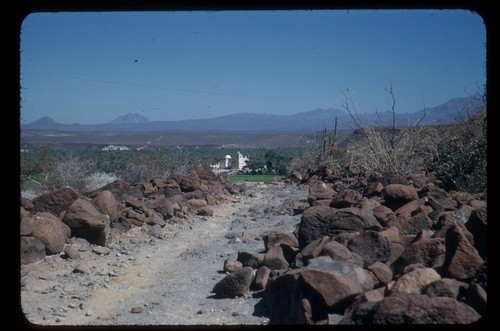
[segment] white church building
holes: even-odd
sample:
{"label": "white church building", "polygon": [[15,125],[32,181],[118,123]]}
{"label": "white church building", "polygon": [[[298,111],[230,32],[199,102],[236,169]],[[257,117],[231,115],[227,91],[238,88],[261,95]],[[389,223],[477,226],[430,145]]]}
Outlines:
{"label": "white church building", "polygon": [[[216,173],[228,172],[233,169],[232,168],[232,158],[230,155],[226,155],[223,161],[211,166],[212,170]],[[249,161],[249,158],[245,156],[239,151],[237,153],[237,170],[240,171],[246,166],[248,161]]]}
{"label": "white church building", "polygon": [[243,170],[244,167],[247,166],[247,162],[249,161],[249,158],[245,156],[242,155],[240,151],[237,152],[238,164],[238,169],[239,171]]}

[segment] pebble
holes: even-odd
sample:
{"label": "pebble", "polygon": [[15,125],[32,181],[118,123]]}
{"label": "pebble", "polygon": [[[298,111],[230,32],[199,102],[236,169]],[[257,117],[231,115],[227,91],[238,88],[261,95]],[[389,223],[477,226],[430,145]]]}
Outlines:
{"label": "pebble", "polygon": [[79,273],[86,274],[90,273],[90,268],[86,262],[81,262],[74,268],[72,272],[75,273]]}
{"label": "pebble", "polygon": [[144,312],[144,307],[142,306],[134,306],[136,307],[132,307],[131,312],[132,313],[140,313]]}

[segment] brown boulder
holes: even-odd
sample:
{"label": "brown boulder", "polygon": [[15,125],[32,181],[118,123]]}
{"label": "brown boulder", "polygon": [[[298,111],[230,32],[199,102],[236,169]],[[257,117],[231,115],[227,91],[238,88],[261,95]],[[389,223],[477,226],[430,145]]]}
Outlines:
{"label": "brown boulder", "polygon": [[464,230],[460,227],[456,225],[451,225],[446,233],[445,241],[446,251],[445,260],[442,267],[442,274],[446,277],[454,278],[461,281],[469,281],[474,277],[484,263],[484,261],[467,237]]}
{"label": "brown boulder", "polygon": [[349,261],[353,259],[353,256],[351,251],[346,247],[337,241],[332,240],[325,243],[319,255],[326,255],[333,259],[331,260],[344,261]]}
{"label": "brown boulder", "polygon": [[241,269],[243,266],[243,264],[239,261],[235,261],[230,259],[226,259],[224,262],[223,269],[224,272],[228,273],[232,273],[236,271]]}
{"label": "brown boulder", "polygon": [[179,186],[178,182],[171,178],[165,182],[165,185],[162,191],[167,198],[172,197],[176,195],[181,195],[182,193],[180,186]]}
{"label": "brown boulder", "polygon": [[263,264],[272,270],[286,269],[289,267],[289,263],[287,261],[285,257],[282,249],[280,245],[276,244],[276,245],[272,246],[266,253],[264,257]]}
{"label": "brown boulder", "polygon": [[38,239],[34,237],[20,237],[20,264],[26,264],[33,263],[44,259],[46,255],[46,249],[44,243]]}
{"label": "brown boulder", "polygon": [[374,216],[372,210],[368,209],[362,209],[353,207],[347,208],[337,209],[325,206],[313,206],[308,208],[303,212],[299,226],[298,235],[299,247],[303,248],[313,241],[324,236],[332,236],[344,232],[361,232],[365,229],[371,227],[376,227],[381,228],[380,224]]}
{"label": "brown boulder", "polygon": [[[301,260],[305,264],[309,259],[317,257],[321,255],[322,255],[323,251],[324,248],[327,243],[332,241],[332,237],[327,236],[323,236],[323,237],[317,239],[313,241],[303,248],[298,256]],[[342,244],[338,243],[336,244],[343,246]]]}
{"label": "brown boulder", "polygon": [[406,273],[397,279],[390,289],[390,293],[397,292],[411,293],[418,294],[422,293],[423,289],[430,284],[442,278],[435,270],[431,268],[427,268],[417,267],[417,268]]}
{"label": "brown boulder", "polygon": [[45,192],[40,195],[32,200],[33,204],[33,212],[49,212],[54,215],[59,216],[62,212],[66,211],[73,202],[81,196],[77,191],[69,187],[64,187],[59,189],[48,192]]}
{"label": "brown boulder", "polygon": [[344,208],[351,207],[358,203],[361,198],[361,194],[357,191],[352,189],[345,189],[340,191],[335,195],[331,201],[330,206],[336,208]]}
{"label": "brown boulder", "polygon": [[182,177],[178,183],[182,192],[190,192],[198,190],[201,188],[201,181],[199,177],[196,172],[192,171]]}
{"label": "brown boulder", "polygon": [[477,250],[479,254],[483,259],[487,259],[487,211],[485,207],[481,209],[474,209],[471,213],[469,218],[465,225],[468,231],[472,234],[474,246]]}
{"label": "brown boulder", "polygon": [[31,211],[34,207],[34,205],[32,201],[24,197],[21,197],[20,200],[20,206],[26,210],[27,211]]}
{"label": "brown boulder", "polygon": [[278,233],[272,233],[264,236],[263,238],[265,249],[267,250],[269,249],[276,244],[286,244],[290,246],[290,247],[294,247],[298,248],[299,244],[297,239],[295,235],[291,233],[285,233],[282,232]]}
{"label": "brown boulder", "polygon": [[196,214],[202,216],[213,216],[214,212],[214,210],[211,206],[207,205],[202,207],[201,207],[196,210]]}
{"label": "brown boulder", "polygon": [[236,271],[227,275],[222,279],[216,283],[211,292],[214,293],[215,298],[232,298],[242,296],[250,291],[250,287],[254,279],[255,275],[254,269],[250,267],[244,267]]}
{"label": "brown boulder", "polygon": [[110,225],[109,216],[100,213],[89,201],[82,199],[76,199],[68,209],[68,211],[64,217],[63,222],[67,224],[71,229],[72,236],[74,236],[86,239],[92,244],[96,244],[102,246],[106,245],[107,234],[106,232]]}
{"label": "brown boulder", "polygon": [[470,306],[453,298],[445,297],[431,297],[421,294],[412,294],[397,292],[385,297],[382,301],[376,302],[370,302],[362,303],[357,307],[347,316],[342,319],[339,324],[351,324],[366,325],[381,324],[400,325],[417,324],[421,325],[428,324],[470,324],[477,321],[481,316]]}
{"label": "brown boulder", "polygon": [[412,186],[400,184],[390,184],[385,186],[382,191],[385,203],[383,204],[395,211],[396,210],[405,204],[413,200],[417,200],[419,197],[416,189]]}
{"label": "brown boulder", "polygon": [[415,235],[424,230],[428,230],[432,229],[433,223],[432,219],[431,219],[423,213],[418,213],[410,217],[399,219],[397,222],[389,224],[396,226],[399,230],[401,235]]}
{"label": "brown boulder", "polygon": [[33,221],[31,222],[32,228],[32,236],[44,243],[46,250],[46,254],[51,255],[60,253],[63,251],[66,241],[70,237],[71,231],[67,225],[62,222],[55,216],[47,212],[39,212],[33,216]]}
{"label": "brown boulder", "polygon": [[468,284],[451,278],[442,278],[433,282],[428,285],[423,289],[422,293],[427,295],[431,297],[436,296],[445,296],[453,298],[458,299],[464,291],[468,288]]}
{"label": "brown boulder", "polygon": [[206,194],[202,192],[202,191],[198,189],[196,190],[184,193],[183,194],[183,195],[186,200],[197,199],[202,199],[204,200]]}
{"label": "brown boulder", "polygon": [[201,199],[194,199],[188,200],[188,203],[191,208],[195,210],[199,209],[200,208],[208,205],[207,201],[203,198]]}
{"label": "brown boulder", "polygon": [[31,213],[23,207],[21,205],[20,210],[20,219],[27,218],[25,217],[30,217],[31,215]]}
{"label": "brown boulder", "polygon": [[145,200],[142,199],[142,195],[139,197],[136,196],[128,193],[123,193],[122,198],[125,204],[125,207],[131,207],[131,208],[145,212],[148,208],[146,207]]}
{"label": "brown boulder", "polygon": [[253,268],[256,269],[263,265],[263,264],[265,253],[249,252],[243,251],[239,251],[237,255],[237,261],[240,261],[244,267],[248,266]]}
{"label": "brown boulder", "polygon": [[386,237],[375,231],[368,230],[363,232],[348,242],[347,247],[350,251],[359,255],[362,257],[365,267],[374,263],[378,261],[381,262],[387,262],[391,256],[391,246],[389,241]]}
{"label": "brown boulder", "polygon": [[99,210],[103,213],[108,215],[110,218],[112,220],[116,218],[118,211],[122,205],[118,203],[118,202],[112,192],[108,190],[101,190],[92,200],[93,205]]}
{"label": "brown boulder", "polygon": [[112,182],[111,182],[100,188],[100,190],[104,191],[107,190],[111,192],[116,198],[118,200],[122,199],[123,194],[129,190],[131,185],[127,182],[122,180],[116,180]]}
{"label": "brown boulder", "polygon": [[359,285],[363,291],[368,291],[374,288],[377,280],[374,278],[373,274],[368,271],[357,264],[349,261],[333,261],[330,257],[326,256],[322,256],[309,260],[307,265],[304,269],[311,269],[327,271],[327,272],[334,273],[347,278]]}
{"label": "brown boulder", "polygon": [[378,285],[380,286],[384,286],[390,283],[393,278],[393,274],[392,271],[388,265],[384,263],[377,261],[367,267],[367,269],[373,273],[378,281]]}
{"label": "brown boulder", "polygon": [[431,268],[436,268],[442,266],[444,262],[446,249],[444,239],[440,238],[428,238],[415,241],[408,246],[407,246],[397,260],[391,265],[395,275],[402,273],[405,267],[412,264],[421,264],[426,267]]}
{"label": "brown boulder", "polygon": [[363,269],[352,264],[322,259],[326,257],[312,259],[310,265],[304,268],[291,270],[276,277],[270,277],[265,292],[265,297],[270,313],[270,324],[327,324],[329,313],[342,313],[353,301],[355,297],[364,292],[360,280]]}
{"label": "brown boulder", "polygon": [[156,195],[149,198],[145,201],[146,207],[154,210],[162,215],[164,219],[168,219],[172,218],[175,214],[174,206],[172,202],[169,200],[167,198],[164,194],[158,194],[160,195]]}
{"label": "brown boulder", "polygon": [[309,190],[308,201],[311,205],[314,201],[319,200],[327,200],[330,202],[335,195],[336,195],[336,191],[333,188],[331,184],[326,183],[322,181],[314,181],[309,183]]}
{"label": "brown boulder", "polygon": [[271,273],[271,269],[265,266],[260,266],[257,270],[254,282],[254,288],[257,290],[262,290],[266,288]]}
{"label": "brown boulder", "polygon": [[150,215],[145,218],[144,222],[147,224],[152,225],[150,226],[158,225],[163,228],[166,224],[166,222],[160,214],[155,212],[151,212]]}

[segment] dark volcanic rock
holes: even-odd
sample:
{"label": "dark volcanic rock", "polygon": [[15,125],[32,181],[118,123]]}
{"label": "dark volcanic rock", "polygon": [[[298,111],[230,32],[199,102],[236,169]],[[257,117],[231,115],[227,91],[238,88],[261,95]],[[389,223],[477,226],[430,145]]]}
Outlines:
{"label": "dark volcanic rock", "polygon": [[324,236],[332,236],[344,232],[353,232],[358,231],[360,232],[369,227],[382,227],[373,214],[372,210],[368,209],[354,208],[346,208],[338,209],[325,206],[313,206],[304,211],[299,227],[298,236],[299,246],[303,248],[313,241]]}
{"label": "dark volcanic rock", "polygon": [[396,324],[400,325],[405,324],[469,324],[478,320],[481,316],[471,307],[450,297],[431,297],[421,294],[409,294],[400,292],[396,292],[378,302],[367,302],[360,305],[355,309],[350,316],[346,316],[341,320],[340,324]]}
{"label": "dark volcanic rock", "polygon": [[250,287],[254,279],[255,275],[254,269],[250,267],[244,267],[224,277],[223,279],[216,283],[212,290],[216,298],[232,298],[242,296],[250,291]]}
{"label": "dark volcanic rock", "polygon": [[44,193],[33,199],[33,212],[49,212],[57,216],[68,209],[68,208],[75,200],[81,196],[78,192],[71,188],[67,187],[65,187],[52,191]]}

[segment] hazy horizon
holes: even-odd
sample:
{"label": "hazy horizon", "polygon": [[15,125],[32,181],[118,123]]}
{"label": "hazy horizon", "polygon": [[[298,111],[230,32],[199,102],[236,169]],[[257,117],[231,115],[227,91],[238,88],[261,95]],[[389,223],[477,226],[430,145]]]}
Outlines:
{"label": "hazy horizon", "polygon": [[[89,125],[97,125],[104,124],[112,122],[117,119],[128,115],[137,115],[142,117],[149,121],[153,122],[160,121],[175,121],[173,122],[181,121],[213,119],[221,117],[237,115],[246,114],[267,115],[278,116],[297,115],[303,113],[307,113],[320,110],[328,111],[333,110],[339,110],[349,114],[345,109],[341,109],[327,108],[329,109],[322,108],[319,108],[310,110],[291,114],[276,114],[251,112],[241,113],[235,113],[219,115],[211,116],[208,113],[206,117],[188,119],[162,120],[151,120],[146,116],[142,114],[131,112],[124,114],[119,115],[111,120],[105,122],[95,123],[89,123]],[[84,123],[72,122],[65,123],[63,122],[59,122],[50,116],[43,116],[33,121],[28,123],[21,123],[24,124],[29,124],[45,118],[49,118],[53,120],[57,123],[67,125],[78,124],[82,124]],[[440,104],[438,105],[430,105],[426,108],[430,108],[442,105]],[[413,111],[416,112],[421,111],[424,109],[420,109]],[[473,97],[471,96],[458,97],[462,98]],[[391,110],[385,110],[389,112]]]}
{"label": "hazy horizon", "polygon": [[152,121],[170,121],[211,118],[240,113],[287,115],[322,109],[342,109],[348,89],[358,112],[383,112],[391,109],[391,98],[386,89],[393,88],[398,113],[416,112],[426,107],[434,107],[451,99],[470,96],[484,87],[486,80],[486,27],[478,13],[462,10],[247,10],[239,11],[105,12],[81,12],[34,13],[27,16],[21,27],[21,124],[27,124],[47,116],[59,123],[99,124],[108,122],[128,113],[139,114]]}

